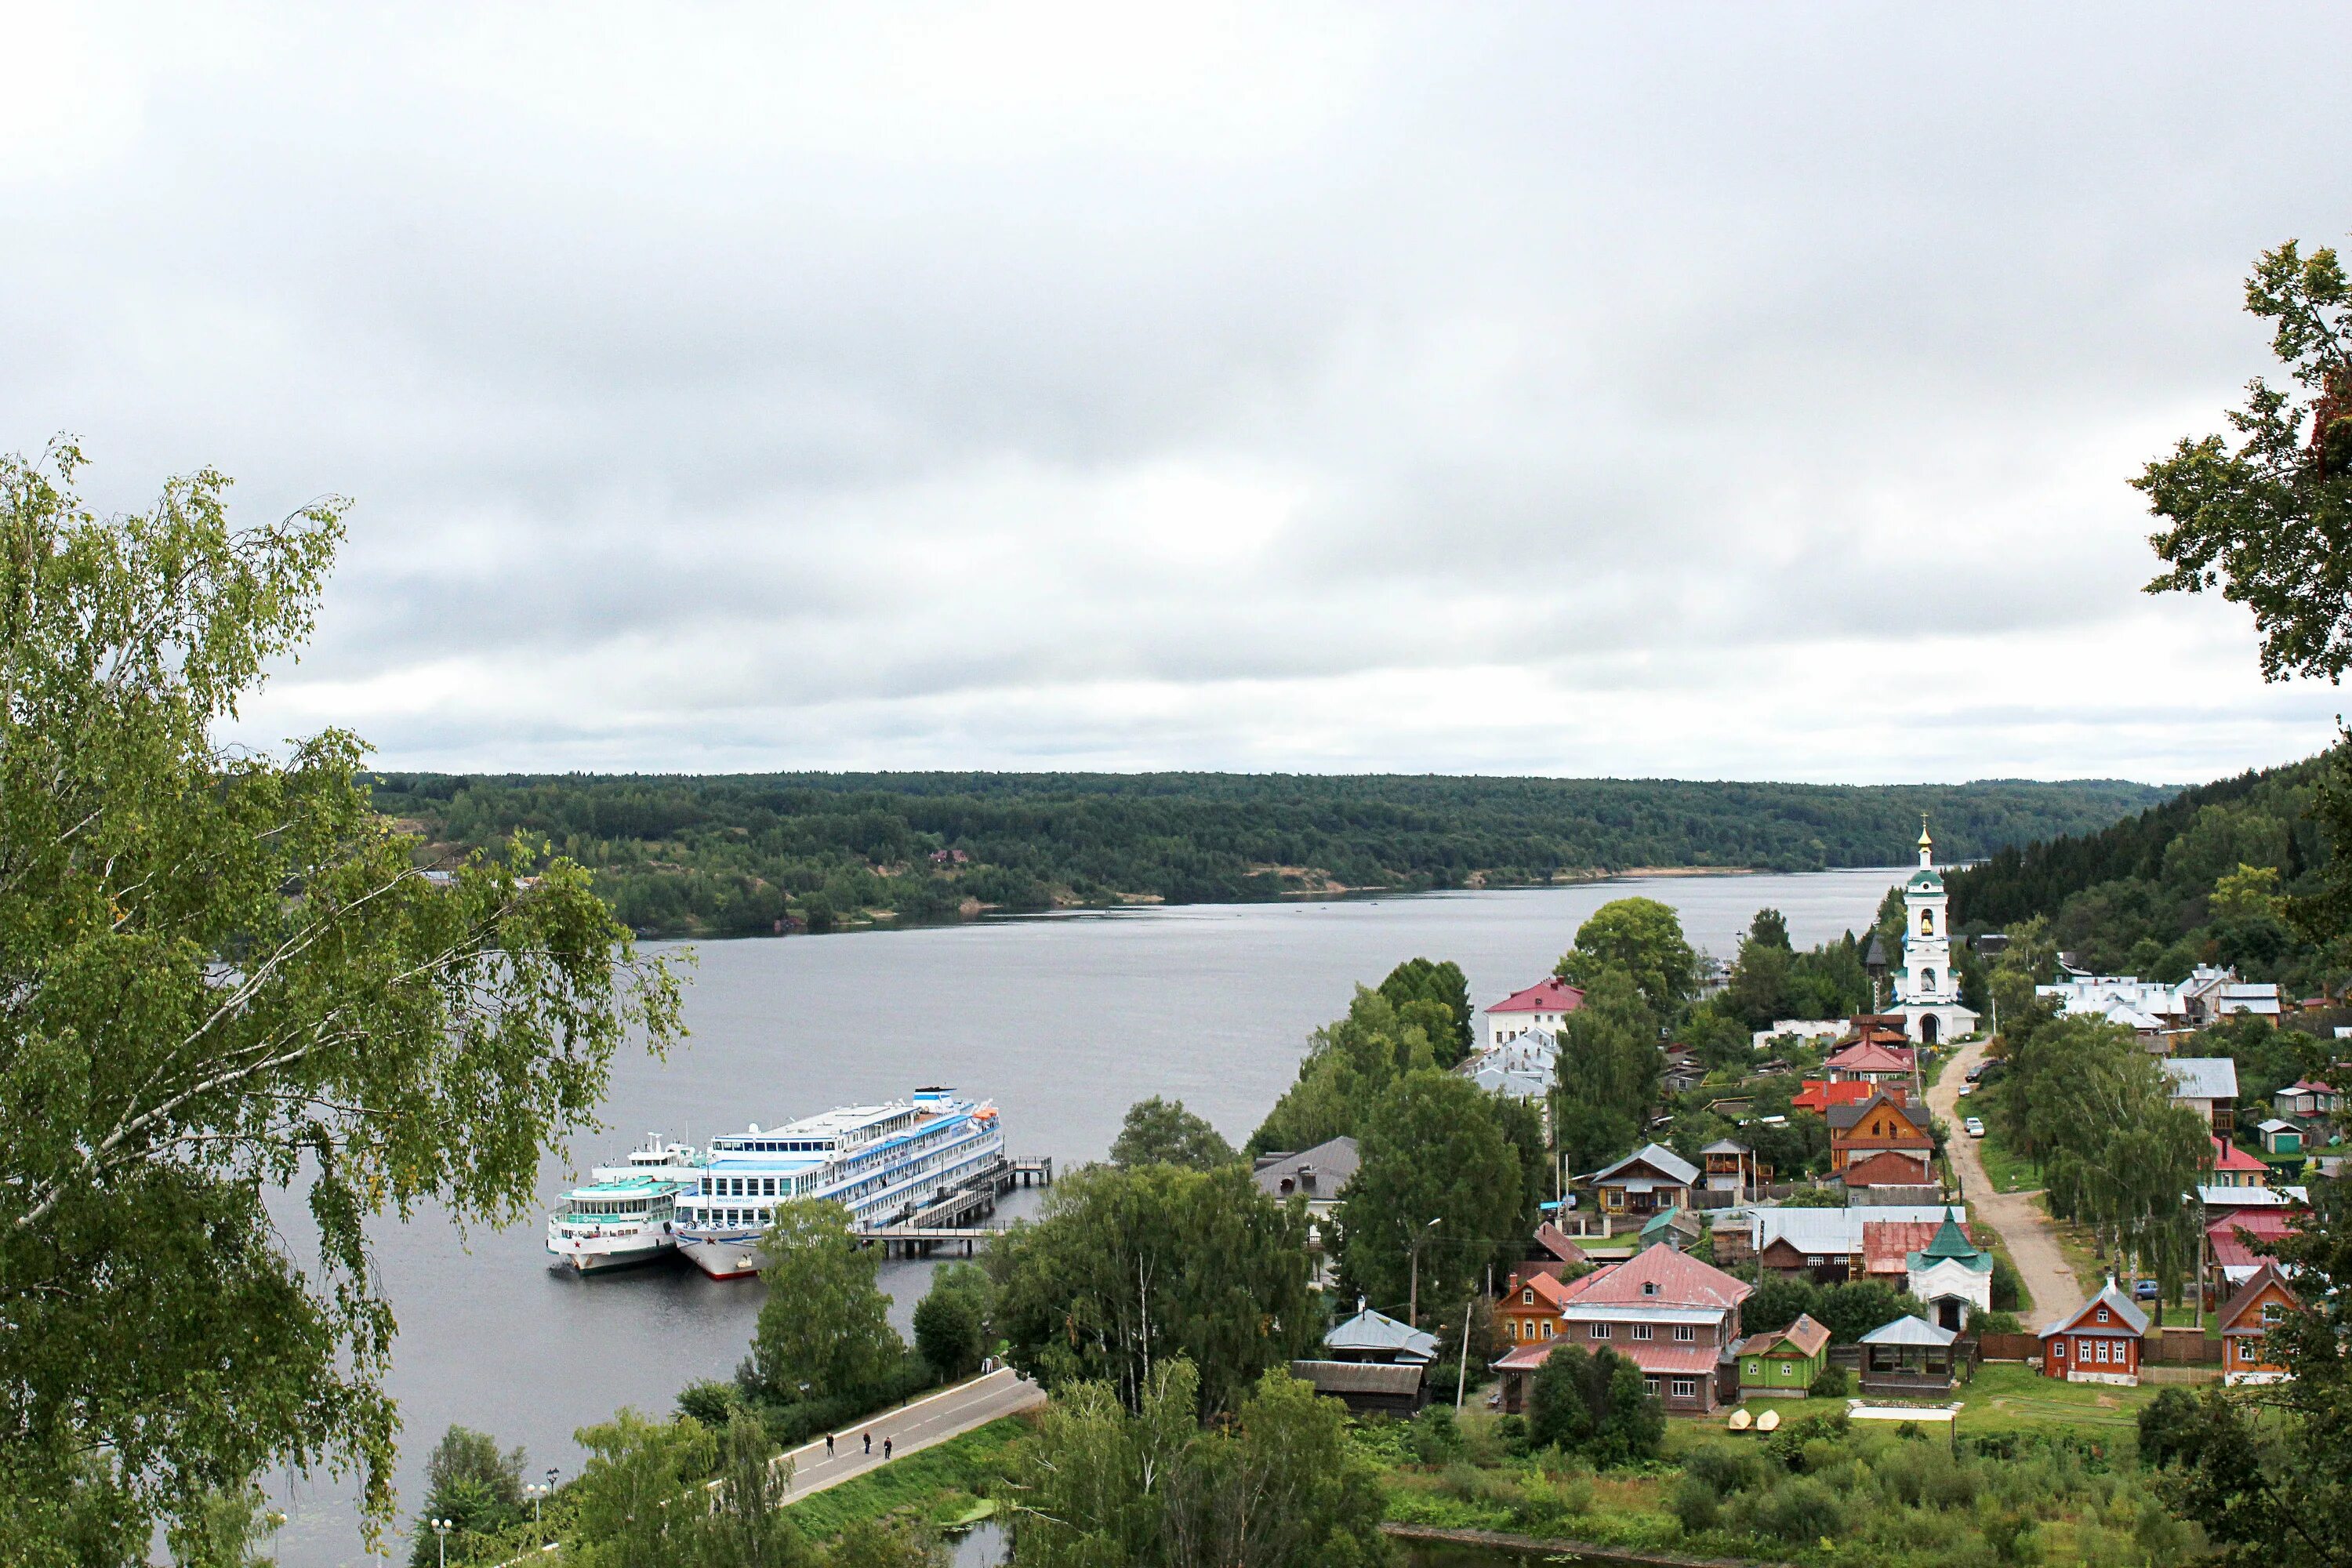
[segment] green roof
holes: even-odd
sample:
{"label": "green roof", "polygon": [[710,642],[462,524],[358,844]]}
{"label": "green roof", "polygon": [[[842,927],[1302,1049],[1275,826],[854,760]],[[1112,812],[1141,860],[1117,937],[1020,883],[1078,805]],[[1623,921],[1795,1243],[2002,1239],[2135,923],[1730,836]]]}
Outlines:
{"label": "green roof", "polygon": [[1953,1209],[1947,1207],[1941,1226],[1927,1247],[1916,1256],[1929,1264],[1945,1259],[1953,1259],[1972,1263],[1983,1255],[1982,1250],[1969,1241],[1954,1216]]}

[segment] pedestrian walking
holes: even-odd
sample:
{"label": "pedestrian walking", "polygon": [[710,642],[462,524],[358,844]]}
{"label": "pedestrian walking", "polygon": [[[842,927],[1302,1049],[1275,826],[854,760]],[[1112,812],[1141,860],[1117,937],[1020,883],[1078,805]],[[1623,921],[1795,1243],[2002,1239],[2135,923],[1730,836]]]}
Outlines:
{"label": "pedestrian walking", "polygon": [[892,1438],[886,1437],[884,1444],[884,1456],[886,1462],[890,1459],[892,1448]]}
{"label": "pedestrian walking", "polygon": [[835,1456],[835,1437],[834,1434],[826,1433],[824,1440],[828,1460]]}
{"label": "pedestrian walking", "polygon": [[871,1456],[873,1441],[871,1432],[864,1434],[864,1453],[867,1456]]}

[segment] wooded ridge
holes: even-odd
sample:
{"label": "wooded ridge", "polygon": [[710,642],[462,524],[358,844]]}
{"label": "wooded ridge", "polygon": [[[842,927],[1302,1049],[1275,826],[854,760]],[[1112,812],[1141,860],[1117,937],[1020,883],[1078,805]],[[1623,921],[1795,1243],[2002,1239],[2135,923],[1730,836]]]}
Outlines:
{"label": "wooded ridge", "polygon": [[726,775],[460,775],[383,773],[373,777],[377,805],[415,827],[430,861],[497,849],[519,829],[585,863],[624,921],[648,934],[744,934],[772,931],[786,918],[819,931],[882,912],[903,921],[950,920],[986,909],[1029,910],[1144,902],[1246,901],[1361,889],[1409,889],[1537,884],[1641,868],[1798,870],[1895,863],[1908,858],[1921,812],[1932,815],[1940,855],[1952,860],[2102,826],[2171,797],[2172,789],[2116,780],[1861,786],[1697,781],[1419,775],[928,773]]}

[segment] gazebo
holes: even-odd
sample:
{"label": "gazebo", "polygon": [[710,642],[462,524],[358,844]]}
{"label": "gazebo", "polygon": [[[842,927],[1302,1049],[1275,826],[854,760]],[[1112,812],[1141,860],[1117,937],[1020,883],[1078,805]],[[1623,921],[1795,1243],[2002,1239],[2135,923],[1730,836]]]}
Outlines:
{"label": "gazebo", "polygon": [[1899,1317],[1862,1337],[1863,1363],[1860,1386],[1865,1394],[1890,1394],[1948,1393],[1965,1374],[1956,1346],[1958,1333],[1907,1315]]}

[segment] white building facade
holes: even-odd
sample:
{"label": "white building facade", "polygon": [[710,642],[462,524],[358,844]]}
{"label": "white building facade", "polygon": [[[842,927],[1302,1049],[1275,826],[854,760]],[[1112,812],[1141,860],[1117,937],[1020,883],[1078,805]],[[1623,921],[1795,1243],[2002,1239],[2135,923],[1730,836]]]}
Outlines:
{"label": "white building facade", "polygon": [[1906,1035],[1918,1044],[1934,1046],[1975,1033],[1979,1015],[1960,1004],[1958,977],[1953,968],[1949,941],[1948,895],[1933,858],[1933,845],[1924,816],[1918,848],[1918,867],[1905,884],[1906,927],[1903,943],[1904,963],[1893,975],[1895,1011],[1905,1016]]}

